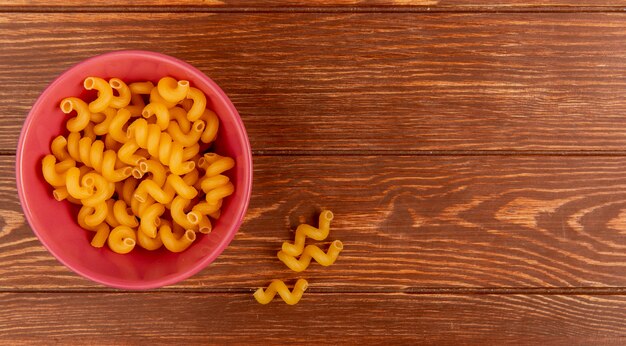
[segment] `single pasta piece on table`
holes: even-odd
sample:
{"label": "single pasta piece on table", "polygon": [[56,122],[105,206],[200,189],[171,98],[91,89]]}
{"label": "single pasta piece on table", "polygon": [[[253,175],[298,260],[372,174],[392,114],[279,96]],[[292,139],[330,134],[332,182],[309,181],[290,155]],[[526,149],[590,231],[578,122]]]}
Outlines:
{"label": "single pasta piece on table", "polygon": [[289,255],[280,250],[277,254],[278,258],[287,266],[294,271],[299,272],[305,271],[313,258],[314,260],[323,266],[330,266],[335,262],[339,254],[343,249],[343,245],[341,241],[335,239],[331,244],[327,253],[325,253],[318,247],[314,245],[307,245],[299,259]]}
{"label": "single pasta piece on table", "polygon": [[294,305],[298,303],[302,297],[303,293],[308,289],[308,281],[304,279],[299,279],[294,286],[292,291],[289,290],[283,281],[279,280],[273,280],[271,284],[264,290],[260,287],[254,294],[254,298],[261,304],[267,304],[271,302],[277,293],[288,305]]}
{"label": "single pasta piece on table", "polygon": [[285,241],[282,246],[282,252],[291,256],[299,256],[304,249],[305,242],[305,238],[308,237],[315,240],[321,241],[326,239],[329,233],[330,227],[330,223],[334,217],[333,212],[326,210],[319,215],[319,228],[316,228],[307,224],[300,224],[296,230],[294,244]]}

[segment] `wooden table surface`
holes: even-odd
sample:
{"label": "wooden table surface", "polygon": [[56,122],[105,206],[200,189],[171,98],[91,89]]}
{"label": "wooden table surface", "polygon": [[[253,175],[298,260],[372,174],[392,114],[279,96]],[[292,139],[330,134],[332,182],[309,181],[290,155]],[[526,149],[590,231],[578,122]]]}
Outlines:
{"label": "wooden table surface", "polygon": [[[143,0],[131,2],[119,0],[0,0],[0,344],[220,344],[224,343],[463,344],[623,344],[626,333],[626,15],[626,1],[592,0],[289,0],[278,2],[267,0]],[[17,137],[30,107],[48,83],[75,62],[100,53],[121,49],[150,49],[189,61],[217,82],[231,98],[246,125],[254,155],[254,190],[246,219],[231,245],[212,265],[186,281],[154,291],[135,292],[112,289],[87,281],[63,266],[44,249],[25,221],[16,193],[14,170]],[[335,211],[331,239],[342,239],[346,248],[335,265],[325,268],[315,264],[302,274],[290,272],[274,255],[302,219],[312,223],[322,208]],[[251,292],[278,277],[292,284],[300,276],[309,279],[310,288],[296,307],[276,301],[266,307],[255,303]]]}

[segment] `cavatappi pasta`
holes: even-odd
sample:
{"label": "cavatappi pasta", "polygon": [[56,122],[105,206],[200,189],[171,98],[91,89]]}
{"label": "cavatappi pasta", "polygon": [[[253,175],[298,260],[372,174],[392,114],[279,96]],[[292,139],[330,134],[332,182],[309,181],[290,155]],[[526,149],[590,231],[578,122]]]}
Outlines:
{"label": "cavatappi pasta", "polygon": [[294,286],[292,291],[289,290],[284,282],[280,280],[273,280],[271,284],[264,290],[260,287],[254,294],[254,298],[261,304],[267,304],[271,302],[277,293],[287,304],[292,305],[297,304],[308,287],[308,282],[304,279],[299,279]]}
{"label": "cavatappi pasta", "polygon": [[330,223],[334,216],[332,212],[327,210],[321,212],[319,219],[319,229],[307,224],[302,224],[297,227],[295,234],[295,239],[293,244],[285,241],[282,245],[282,252],[291,256],[299,256],[304,251],[305,238],[308,237],[315,240],[321,241],[326,239],[329,233],[330,227]]}
{"label": "cavatappi pasta", "polygon": [[330,246],[327,252],[325,254],[317,245],[307,245],[304,249],[301,256],[297,258],[280,251],[277,253],[277,257],[287,266],[294,271],[299,272],[306,270],[312,259],[313,259],[323,266],[330,266],[335,262],[339,254],[343,249],[343,245],[341,241],[335,240]]}
{"label": "cavatappi pasta", "polygon": [[[333,241],[326,253],[317,246],[308,244],[305,248],[305,242],[307,237],[312,239],[321,241],[328,237],[330,229],[330,223],[334,217],[333,212],[326,210],[319,215],[319,228],[304,224],[300,225],[296,230],[294,243],[284,242],[282,245],[282,250],[277,253],[277,258],[293,271],[301,272],[307,269],[312,259],[324,266],[331,266],[337,259],[339,254],[343,249],[343,243],[338,240]],[[305,279],[300,279],[296,283],[292,292],[290,292],[282,280],[274,280],[265,291],[260,287],[254,294],[255,299],[261,304],[268,304],[274,297],[277,292],[287,304],[292,305],[297,304],[302,297],[303,292],[307,289],[309,283]],[[213,186],[205,182],[215,178],[207,178],[204,183],[208,186]],[[206,161],[201,163],[206,166]],[[212,159],[210,155],[208,159]]]}
{"label": "cavatappi pasta", "polygon": [[67,201],[80,206],[76,221],[80,226],[93,234],[91,245],[98,248],[106,245],[115,252],[125,254],[139,247],[149,250],[156,250],[163,247],[172,252],[183,252],[198,238],[197,233],[208,234],[212,229],[211,220],[219,217],[223,199],[233,194],[235,187],[224,173],[235,166],[234,160],[205,150],[217,137],[219,122],[217,115],[207,107],[206,95],[186,81],[164,76],[156,85],[149,81],[127,84],[119,78],[88,77],[83,82],[84,89],[97,91],[97,97],[89,102],[73,96],[60,101],[61,112],[72,116],[66,123],[68,134],[56,136],[51,143],[51,153],[42,159],[43,178],[53,187],[52,196],[59,201]]}

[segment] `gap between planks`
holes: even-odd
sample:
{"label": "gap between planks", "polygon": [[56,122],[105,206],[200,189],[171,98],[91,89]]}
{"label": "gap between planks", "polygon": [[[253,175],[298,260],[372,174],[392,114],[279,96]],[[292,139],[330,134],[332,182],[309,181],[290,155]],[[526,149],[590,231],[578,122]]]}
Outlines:
{"label": "gap between planks", "polygon": [[362,7],[356,6],[302,7],[295,6],[291,7],[237,7],[183,6],[114,6],[110,7],[98,6],[89,6],[85,7],[77,6],[0,6],[0,12],[7,13],[67,13],[71,12],[80,13],[185,13],[461,13],[546,13],[626,13],[626,6],[585,6],[579,7],[557,6],[479,6],[475,7],[453,6],[448,7],[442,6],[366,6]]}

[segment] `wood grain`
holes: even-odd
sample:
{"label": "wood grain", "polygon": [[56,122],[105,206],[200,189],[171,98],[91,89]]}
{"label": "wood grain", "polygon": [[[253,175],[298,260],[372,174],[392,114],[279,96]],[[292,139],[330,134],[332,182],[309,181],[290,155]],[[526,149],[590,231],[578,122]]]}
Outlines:
{"label": "wood grain", "polygon": [[156,293],[99,294],[87,293],[26,294],[0,293],[0,342],[8,344],[40,344],[42,340],[57,344],[144,344],[150,342],[174,344],[223,344],[278,343],[352,344],[359,342],[382,344],[526,344],[541,343],[577,345],[591,344],[622,345],[626,328],[623,321],[626,317],[626,298],[622,296],[464,295],[349,294],[318,294],[308,291],[298,305],[290,306],[278,301],[264,306],[254,302],[251,292],[246,294]]}
{"label": "wood grain", "polygon": [[[498,156],[478,157],[416,156],[351,156],[330,158],[321,156],[257,156],[254,161],[254,186],[251,204],[244,223],[235,239],[217,261],[197,275],[167,289],[188,289],[218,292],[255,288],[275,278],[295,279],[302,276],[315,280],[319,291],[332,292],[417,292],[424,288],[440,288],[625,287],[626,250],[626,157]],[[24,221],[15,195],[12,158],[0,157],[0,198],[5,201],[0,207],[0,290],[103,289],[70,272],[53,259],[38,242]],[[321,207],[333,210],[336,216],[328,242],[339,238],[346,245],[336,264],[326,268],[314,264],[303,274],[290,272],[275,256],[283,240],[291,239],[300,219],[312,223]]]}
{"label": "wood grain", "polygon": [[319,7],[323,8],[330,7],[348,6],[357,8],[366,8],[374,6],[385,8],[418,8],[423,7],[425,11],[441,10],[448,11],[500,11],[526,9],[581,9],[616,10],[626,4],[623,0],[586,0],[582,1],[568,0],[510,0],[506,1],[466,0],[306,0],[284,0],[280,1],[260,0],[178,0],[174,1],[156,0],[137,0],[132,2],[117,0],[71,0],[65,1],[61,4],[52,0],[0,0],[0,6],[4,6],[8,9],[33,10],[39,10],[43,7],[49,7],[56,10],[70,9],[75,11],[86,8],[118,6],[123,9],[139,9],[143,6],[149,6],[153,9],[166,8],[177,8],[177,10],[194,10],[218,8],[238,8],[273,9],[289,7],[300,7],[304,8]]}
{"label": "wood grain", "polygon": [[182,58],[212,77],[231,97],[246,124],[255,153],[374,153],[381,154],[485,151],[566,153],[574,151],[623,153],[626,146],[626,102],[623,96],[626,92],[626,13],[463,13],[412,14],[408,13],[255,13],[194,14],[176,13],[46,13],[36,14],[0,14],[0,30],[5,33],[0,42],[0,153],[14,153],[20,125],[40,92],[57,74],[86,57],[112,50],[130,48],[154,50]]}

